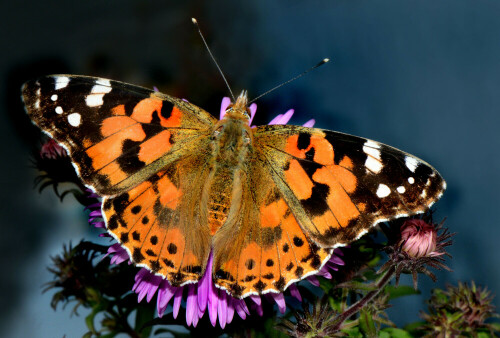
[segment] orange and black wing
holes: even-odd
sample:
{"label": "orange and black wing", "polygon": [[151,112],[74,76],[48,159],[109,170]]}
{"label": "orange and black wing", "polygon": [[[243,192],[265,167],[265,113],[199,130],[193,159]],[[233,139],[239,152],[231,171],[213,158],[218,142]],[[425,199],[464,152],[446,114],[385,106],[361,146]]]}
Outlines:
{"label": "orange and black wing", "polygon": [[345,245],[360,237],[376,224],[383,221],[424,212],[440,197],[445,188],[445,182],[436,170],[418,158],[391,147],[367,139],[330,131],[294,126],[273,125],[254,128],[253,156],[246,168],[242,186],[243,202],[237,217],[229,216],[234,224],[224,224],[214,238],[214,280],[217,285],[227,290],[235,297],[283,291],[292,283],[318,272],[328,260],[334,247]]}
{"label": "orange and black wing", "polygon": [[166,165],[181,157],[185,146],[206,136],[215,120],[210,114],[190,103],[144,88],[116,81],[91,77],[67,75],[53,75],[30,81],[24,84],[22,91],[24,102],[29,115],[35,124],[61,144],[67,149],[84,183],[102,195],[114,195],[126,191],[147,179]]}
{"label": "orange and black wing", "polygon": [[342,133],[318,129],[295,126],[264,126],[257,129],[255,133],[255,142],[261,151],[261,157],[272,169],[273,179],[301,226],[318,245],[331,248],[344,245],[358,238],[373,226],[380,222],[424,212],[440,198],[446,187],[446,183],[437,171],[427,163],[409,154],[389,146],[370,140]]}
{"label": "orange and black wing", "polygon": [[209,152],[210,134],[215,120],[210,114],[190,103],[144,88],[120,82],[98,78],[68,75],[54,75],[27,82],[22,89],[23,98],[29,115],[36,125],[66,148],[83,182],[104,197],[103,212],[108,231],[126,248],[134,262],[164,276],[175,286],[196,281],[203,275],[210,250],[210,242],[206,224],[200,215],[200,208],[197,203],[203,179],[208,173],[206,156]]}

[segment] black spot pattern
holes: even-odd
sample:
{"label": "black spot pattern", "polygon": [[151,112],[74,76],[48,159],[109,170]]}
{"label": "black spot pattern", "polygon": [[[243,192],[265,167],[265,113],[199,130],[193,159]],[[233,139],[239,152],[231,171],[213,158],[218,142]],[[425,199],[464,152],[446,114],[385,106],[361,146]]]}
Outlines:
{"label": "black spot pattern", "polygon": [[132,234],[132,238],[136,241],[140,241],[140,234],[138,232],[134,231]]}
{"label": "black spot pattern", "polygon": [[283,252],[287,253],[289,249],[289,247],[288,243],[285,243],[283,246]]}
{"label": "black spot pattern", "polygon": [[124,193],[124,194],[118,196],[113,199],[113,205],[114,211],[118,214],[122,214],[128,205],[129,195],[128,193]]}
{"label": "black spot pattern", "polygon": [[304,241],[300,238],[296,236],[293,238],[293,242],[296,247],[301,247],[304,243]]}
{"label": "black spot pattern", "polygon": [[295,275],[299,278],[302,276],[304,271],[302,267],[298,266],[300,267],[297,267],[295,271]]}
{"label": "black spot pattern", "polygon": [[146,249],[146,254],[149,256],[155,257],[157,256],[153,250],[149,249],[147,251]]}
{"label": "black spot pattern", "polygon": [[244,282],[249,282],[253,281],[256,277],[257,276],[251,275],[247,275],[244,280]]}
{"label": "black spot pattern", "polygon": [[141,210],[142,209],[141,206],[137,205],[135,206],[131,209],[132,214],[133,213],[134,214],[138,214]]}
{"label": "black spot pattern", "polygon": [[119,165],[121,170],[127,174],[132,174],[143,168],[145,166],[145,162],[139,160],[139,156],[140,146],[142,142],[134,141],[129,139],[125,139],[122,144],[122,155],[116,160]]}
{"label": "black spot pattern", "polygon": [[134,248],[133,254],[132,257],[133,261],[137,263],[141,263],[145,258],[140,251],[140,249],[138,248]]}
{"label": "black spot pattern", "polygon": [[314,183],[312,190],[311,198],[305,199],[300,201],[305,210],[312,216],[319,216],[324,214],[329,208],[327,203],[327,199],[330,189],[327,185],[313,181]]}
{"label": "black spot pattern", "polygon": [[151,260],[150,261],[150,267],[153,273],[155,273],[161,269],[159,268],[161,268],[158,260],[155,261]]}
{"label": "black spot pattern", "polygon": [[152,245],[156,245],[158,243],[158,239],[157,236],[154,235],[150,237],[150,241]]}
{"label": "black spot pattern", "polygon": [[248,259],[245,263],[245,265],[248,270],[252,270],[255,266],[255,261],[252,259]]}
{"label": "black spot pattern", "polygon": [[270,267],[274,265],[274,261],[272,259],[268,259],[266,262],[266,266]]}
{"label": "black spot pattern", "polygon": [[172,254],[173,255],[177,253],[177,246],[175,244],[171,243],[167,246],[167,252],[168,250],[169,254]]}
{"label": "black spot pattern", "polygon": [[107,222],[107,226],[109,230],[113,230],[117,229],[119,225],[118,222],[118,217],[116,215],[112,215]]}
{"label": "black spot pattern", "polygon": [[221,269],[219,269],[215,274],[215,278],[218,279],[233,281],[234,281],[234,277],[228,272]]}
{"label": "black spot pattern", "polygon": [[166,101],[163,101],[163,103],[160,114],[163,118],[168,119],[172,116],[171,115],[174,105]]}
{"label": "black spot pattern", "polygon": [[167,259],[163,259],[164,264],[168,267],[170,268],[174,268],[175,266],[173,262],[171,260]]}
{"label": "black spot pattern", "polygon": [[285,279],[282,277],[280,277],[274,284],[274,285],[278,290],[283,291],[283,290],[285,286]]}
{"label": "black spot pattern", "polygon": [[297,144],[297,148],[300,150],[304,150],[308,148],[310,144],[311,135],[308,133],[303,133],[303,132],[299,134]]}
{"label": "black spot pattern", "polygon": [[258,282],[254,284],[254,288],[260,292],[268,285],[264,283],[260,280]]}
{"label": "black spot pattern", "polygon": [[126,232],[125,232],[120,235],[120,239],[122,243],[127,243],[129,240],[129,234]]}

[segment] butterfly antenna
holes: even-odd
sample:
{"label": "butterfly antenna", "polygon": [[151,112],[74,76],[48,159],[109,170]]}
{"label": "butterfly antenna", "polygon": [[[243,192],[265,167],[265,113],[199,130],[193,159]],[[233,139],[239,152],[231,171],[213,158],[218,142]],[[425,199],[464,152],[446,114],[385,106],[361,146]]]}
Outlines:
{"label": "butterfly antenna", "polygon": [[234,95],[225,76],[216,60],[211,51],[203,35],[196,19],[192,18],[193,23],[196,27],[201,38],[207,50],[213,61],[217,67],[233,99],[233,102],[237,101],[236,100]]}
{"label": "butterfly antenna", "polygon": [[248,104],[250,104],[254,102],[258,99],[281,87],[293,81],[298,79],[313,70],[317,68],[330,61],[330,59],[329,58],[325,58],[320,62],[319,63],[300,74],[287,81],[276,86],[260,95],[248,102]]}

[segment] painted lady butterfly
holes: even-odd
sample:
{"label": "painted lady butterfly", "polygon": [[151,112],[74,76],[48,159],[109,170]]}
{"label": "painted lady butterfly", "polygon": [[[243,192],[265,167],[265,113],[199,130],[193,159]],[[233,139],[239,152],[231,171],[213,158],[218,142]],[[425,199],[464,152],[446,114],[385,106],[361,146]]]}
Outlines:
{"label": "painted lady butterfly", "polygon": [[127,249],[134,263],[166,278],[174,286],[197,282],[204,273],[210,252],[214,255],[213,281],[235,297],[283,291],[289,284],[318,272],[336,247],[348,244],[364,234],[377,223],[426,211],[442,194],[447,185],[438,172],[424,161],[394,148],[366,139],[337,132],[297,126],[273,125],[250,128],[246,92],[242,93],[220,121],[193,104],[149,89],[106,79],[68,75],[54,75],[27,82],[22,90],[28,113],[37,125],[67,149],[81,178],[86,185],[104,197],[102,209],[109,233]]}

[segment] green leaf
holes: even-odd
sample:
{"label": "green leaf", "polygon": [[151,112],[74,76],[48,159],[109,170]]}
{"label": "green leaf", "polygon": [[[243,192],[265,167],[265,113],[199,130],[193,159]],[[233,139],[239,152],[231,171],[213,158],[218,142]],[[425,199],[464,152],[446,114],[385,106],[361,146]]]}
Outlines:
{"label": "green leaf", "polygon": [[478,334],[477,332],[477,338],[488,338],[491,336],[487,333],[483,332],[479,332]]}
{"label": "green leaf", "polygon": [[389,294],[389,299],[391,300],[399,297],[411,295],[416,295],[422,293],[419,291],[414,289],[413,287],[404,285],[399,285],[401,286],[396,287],[392,285],[387,285],[385,289]]}
{"label": "green leaf", "polygon": [[[380,333],[384,333],[384,337],[393,338],[412,338],[412,335],[406,331],[402,329],[396,328],[383,328]],[[382,334],[380,334],[380,337],[382,337]]]}
{"label": "green leaf", "polygon": [[500,331],[500,323],[490,323],[489,325],[493,327],[494,330],[499,331]]}
{"label": "green leaf", "polygon": [[141,332],[141,334],[145,337],[149,337],[150,334],[153,327],[145,325],[147,323],[151,321],[154,317],[154,312],[153,307],[149,306],[138,306],[137,309],[136,313],[135,326],[135,331],[137,332]]}
{"label": "green leaf", "polygon": [[404,326],[404,329],[411,332],[419,329],[424,325],[427,323],[424,321],[419,321],[417,322],[411,323]]}
{"label": "green leaf", "polygon": [[359,325],[361,330],[365,335],[367,337],[377,337],[377,330],[371,314],[363,308],[360,312]]}
{"label": "green leaf", "polygon": [[85,322],[90,331],[89,333],[97,333],[95,329],[94,323],[94,319],[97,314],[100,310],[100,306],[95,306],[89,315],[85,317]]}
{"label": "green leaf", "polygon": [[355,328],[343,329],[341,330],[342,332],[347,334],[349,337],[362,338],[364,337],[362,333],[360,331],[359,327],[353,327]]}

